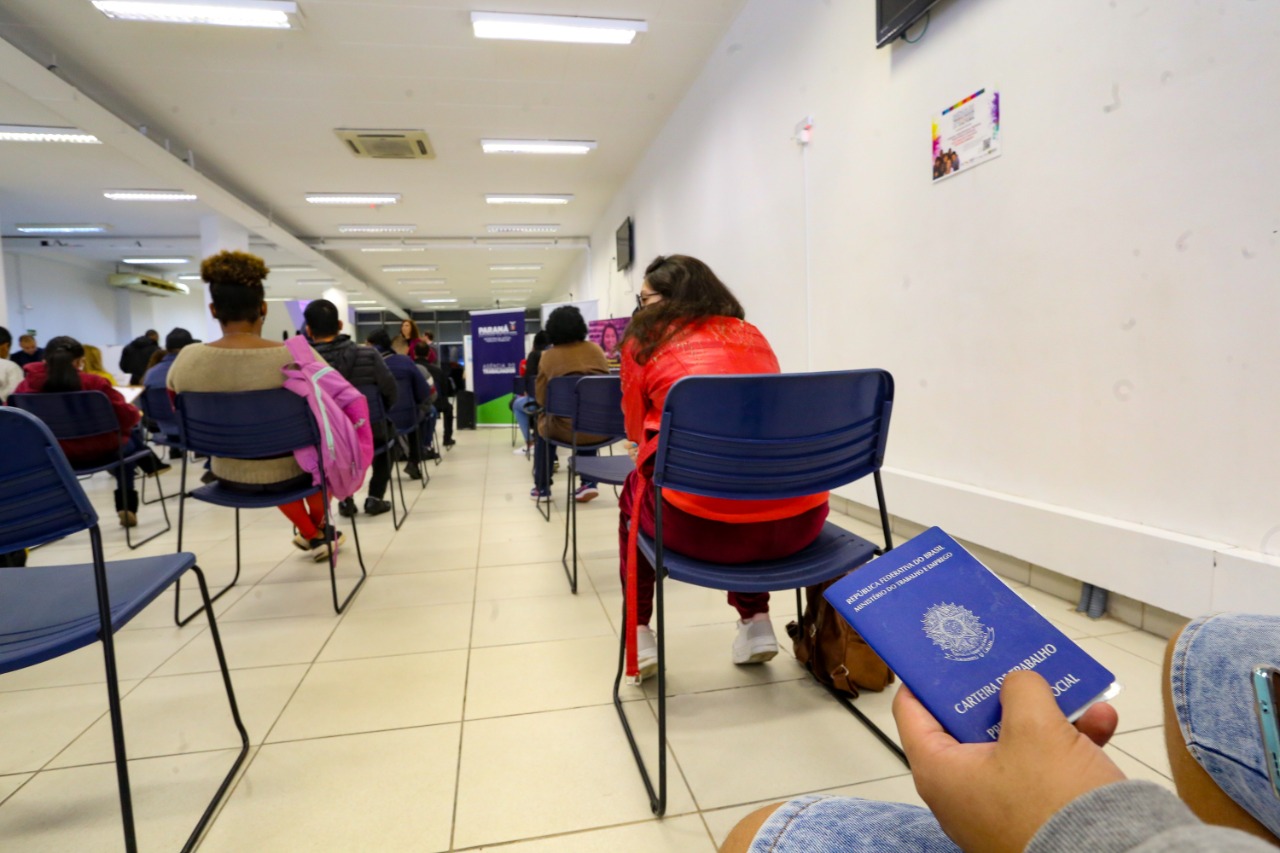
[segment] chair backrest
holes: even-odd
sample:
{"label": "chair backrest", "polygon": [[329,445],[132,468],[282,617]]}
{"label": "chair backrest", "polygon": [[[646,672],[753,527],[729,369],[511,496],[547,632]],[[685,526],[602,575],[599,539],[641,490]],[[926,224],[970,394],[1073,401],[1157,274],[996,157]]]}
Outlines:
{"label": "chair backrest", "polygon": [[575,386],[583,378],[582,374],[551,378],[548,383],[544,408],[548,414],[563,417],[573,417],[576,405]]}
{"label": "chair backrest", "polygon": [[526,395],[526,377],[522,376],[515,376],[513,379],[513,395],[517,397]]}
{"label": "chair backrest", "polygon": [[96,524],[98,518],[50,429],[36,415],[11,407],[0,407],[0,443],[5,449],[0,455],[0,554],[37,545],[84,530]]}
{"label": "chair backrest", "polygon": [[110,401],[102,391],[80,391],[13,394],[9,396],[8,405],[31,412],[46,425],[57,439],[66,440],[90,437],[120,432],[120,425]]}
{"label": "chair backrest", "polygon": [[147,387],[137,399],[138,406],[147,417],[159,424],[176,426],[177,414],[167,389],[163,388]]}
{"label": "chair backrest", "polygon": [[784,498],[813,494],[851,482],[879,470],[883,461],[893,400],[893,379],[887,371],[873,369],[824,373],[686,377],[673,385],[665,401],[653,476],[656,485],[705,496],[744,499]]}
{"label": "chair backrest", "polygon": [[188,451],[226,458],[258,459],[285,455],[299,448],[318,445],[317,426],[305,399],[283,388],[238,392],[183,392],[176,396],[176,410],[183,443]]}
{"label": "chair backrest", "polygon": [[621,438],[625,436],[625,425],[622,407],[621,378],[612,376],[587,376],[581,378],[574,387],[576,404],[573,419],[573,429],[578,432]]}

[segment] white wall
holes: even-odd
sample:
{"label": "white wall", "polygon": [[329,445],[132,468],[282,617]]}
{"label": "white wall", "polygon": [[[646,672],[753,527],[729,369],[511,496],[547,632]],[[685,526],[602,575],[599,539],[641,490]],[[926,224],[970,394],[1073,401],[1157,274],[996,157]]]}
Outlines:
{"label": "white wall", "polygon": [[[873,50],[873,4],[751,0],[595,231],[591,270],[574,289],[620,306],[638,286],[638,272],[657,253],[687,252],[705,259],[736,292],[779,352],[784,370],[885,367],[898,381],[886,480],[890,510],[1032,562],[1184,614],[1243,602],[1280,610],[1280,451],[1276,448],[1280,378],[1280,255],[1271,144],[1280,126],[1274,104],[1280,73],[1275,44],[1280,5],[1239,0],[1199,3],[959,0],[939,4],[921,43]],[[983,86],[1001,91],[1003,157],[933,186],[930,179],[930,115]],[[622,281],[612,269],[612,232],[627,214],[636,217],[637,272]],[[795,124],[808,114],[815,118],[814,139],[807,151],[790,140]]]}

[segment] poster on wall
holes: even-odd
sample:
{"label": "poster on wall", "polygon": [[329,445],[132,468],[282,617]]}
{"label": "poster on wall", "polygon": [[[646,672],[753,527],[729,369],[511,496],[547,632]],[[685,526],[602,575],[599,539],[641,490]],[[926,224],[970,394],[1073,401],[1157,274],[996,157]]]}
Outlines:
{"label": "poster on wall", "polygon": [[524,309],[470,311],[471,335],[471,350],[467,371],[476,397],[477,425],[509,425],[514,421],[510,406],[513,395],[513,380],[518,374],[518,365],[524,357]]}
{"label": "poster on wall", "polygon": [[599,319],[588,322],[588,339],[600,346],[604,352],[611,370],[620,369],[621,357],[621,342],[630,318]]}
{"label": "poster on wall", "polygon": [[935,182],[1000,156],[1000,100],[998,91],[992,86],[979,90],[934,116],[932,122],[932,180]]}

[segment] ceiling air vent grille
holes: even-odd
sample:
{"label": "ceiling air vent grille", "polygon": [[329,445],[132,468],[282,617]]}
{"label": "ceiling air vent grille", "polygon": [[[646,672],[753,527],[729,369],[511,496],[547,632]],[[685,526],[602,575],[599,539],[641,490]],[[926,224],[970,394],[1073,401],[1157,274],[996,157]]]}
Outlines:
{"label": "ceiling air vent grille", "polygon": [[376,130],[336,129],[335,133],[356,157],[378,159],[434,159],[435,153],[425,132],[418,130]]}

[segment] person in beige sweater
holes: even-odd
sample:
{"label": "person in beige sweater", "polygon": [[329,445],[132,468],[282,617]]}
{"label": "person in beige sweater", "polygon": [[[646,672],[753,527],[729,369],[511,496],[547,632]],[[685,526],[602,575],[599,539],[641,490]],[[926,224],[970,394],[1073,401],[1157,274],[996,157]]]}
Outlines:
{"label": "person in beige sweater", "polygon": [[[294,360],[283,344],[262,338],[261,329],[267,312],[263,284],[269,270],[261,259],[248,253],[224,251],[203,260],[200,275],[210,286],[211,312],[221,326],[223,337],[205,344],[192,344],[183,348],[171,366],[166,383],[173,392],[235,392],[281,388],[285,379],[280,369]],[[210,470],[225,488],[253,493],[285,492],[311,485],[311,475],[302,471],[291,453],[280,457],[253,460],[212,457]],[[299,531],[292,543],[319,562],[330,559],[325,542],[325,507],[321,491],[306,498],[278,506]],[[345,541],[341,531],[330,530],[335,549]]]}

